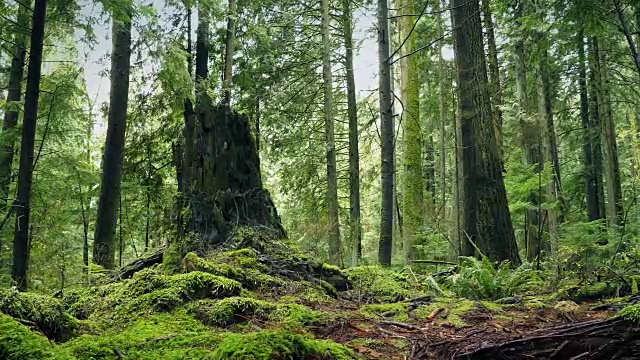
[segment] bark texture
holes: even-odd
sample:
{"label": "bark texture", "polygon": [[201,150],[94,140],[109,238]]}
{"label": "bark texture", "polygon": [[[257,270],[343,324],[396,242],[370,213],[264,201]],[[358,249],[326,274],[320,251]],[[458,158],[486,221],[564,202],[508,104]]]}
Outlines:
{"label": "bark texture", "polygon": [[391,265],[391,259],[393,239],[394,183],[395,161],[394,138],[395,127],[393,117],[391,83],[390,51],[388,15],[388,5],[387,0],[378,0],[377,11],[378,33],[379,79],[379,93],[381,128],[381,190],[382,194],[379,252],[379,264],[386,266]]}
{"label": "bark texture", "polygon": [[115,232],[121,188],[122,164],[125,139],[129,84],[131,48],[131,10],[128,9],[123,17],[114,17],[112,35],[111,85],[107,132],[102,163],[102,171],[101,186],[94,237],[93,256],[93,262],[106,268],[110,269],[114,267],[115,250]]}
{"label": "bark texture", "polygon": [[25,98],[24,117],[22,131],[20,159],[18,178],[18,190],[16,202],[14,205],[16,218],[14,234],[12,279],[19,290],[24,292],[27,288],[28,282],[27,274],[29,265],[30,243],[30,201],[33,172],[35,136],[38,113],[38,104],[40,89],[41,73],[47,0],[36,0],[33,9],[30,46],[30,55],[27,76],[27,84]]}
{"label": "bark texture", "polygon": [[510,260],[513,264],[519,264],[520,260],[508,206],[505,187],[502,177],[502,164],[495,135],[482,39],[482,29],[480,21],[479,0],[453,0],[451,4],[454,33],[454,48],[456,57],[460,118],[461,125],[462,171],[464,186],[463,213],[464,211],[463,228],[467,239],[475,244],[482,253],[494,261]]}
{"label": "bark texture", "polygon": [[331,264],[336,265],[340,265],[341,261],[341,249],[337,184],[336,152],[335,143],[333,109],[333,88],[332,84],[333,80],[331,66],[331,56],[330,17],[329,0],[322,0],[322,30],[323,52],[323,71],[324,93],[325,141],[326,139],[326,169],[328,186],[327,191],[328,222],[329,258]]}

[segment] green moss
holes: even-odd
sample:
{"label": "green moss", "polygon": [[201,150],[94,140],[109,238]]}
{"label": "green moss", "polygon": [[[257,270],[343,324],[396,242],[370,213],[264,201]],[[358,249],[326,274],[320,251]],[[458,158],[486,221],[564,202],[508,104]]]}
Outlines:
{"label": "green moss", "polygon": [[347,269],[344,271],[353,287],[354,295],[362,300],[362,302],[378,302],[382,303],[391,302],[397,302],[410,297],[416,293],[410,289],[407,281],[402,275],[392,270],[376,266],[363,266]]}
{"label": "green moss", "polygon": [[[476,302],[467,299],[455,298],[436,298],[433,303],[419,307],[415,312],[415,316],[417,319],[424,320],[435,310],[441,308],[445,309],[443,313],[436,318],[436,323],[449,323],[458,326],[464,326],[468,324],[464,320],[464,316],[472,311],[476,310],[477,306]],[[484,305],[479,302],[480,306]]]}
{"label": "green moss", "polygon": [[328,319],[328,316],[322,312],[314,311],[303,305],[295,304],[277,304],[257,299],[242,297],[231,297],[220,300],[212,300],[206,299],[191,303],[187,307],[187,312],[207,325],[223,327],[247,321],[251,316],[262,321],[270,321],[275,323],[279,326],[290,329],[298,329],[310,325],[319,324]]}
{"label": "green moss", "polygon": [[624,319],[631,322],[640,324],[640,304],[635,304],[637,305],[633,305],[627,306],[619,311],[616,316]]}
{"label": "green moss", "polygon": [[26,360],[31,359],[54,360],[69,360],[73,359],[68,353],[60,349],[46,338],[33,332],[27,327],[21,324],[9,316],[0,313],[0,359],[9,360]]}
{"label": "green moss", "polygon": [[214,333],[199,322],[182,311],[171,313],[157,314],[139,319],[130,325],[122,329],[114,329],[100,336],[88,335],[83,335],[64,344],[63,348],[80,359],[117,359],[114,349],[120,351],[126,358],[137,359],[199,359],[210,358],[213,350],[223,339],[224,335]]}
{"label": "green moss", "polygon": [[360,311],[364,316],[369,318],[374,317],[378,318],[383,317],[394,320],[398,321],[405,322],[409,321],[408,310],[408,304],[404,303],[390,303],[388,304],[375,304],[365,305],[361,307]]}
{"label": "green moss", "polygon": [[357,359],[356,355],[346,347],[327,340],[316,340],[310,337],[286,331],[262,331],[257,333],[243,334],[230,334],[220,345],[213,354],[212,359],[217,360],[225,360],[229,359],[240,360],[298,359],[319,359],[346,360]]}
{"label": "green moss", "polygon": [[340,272],[341,270],[339,267],[325,263],[322,264],[322,269],[323,271],[332,272]]}
{"label": "green moss", "polygon": [[32,322],[36,324],[40,330],[48,337],[57,341],[63,341],[71,337],[75,331],[77,324],[74,318],[66,312],[62,303],[58,299],[48,296],[25,292],[21,293],[14,289],[0,289],[0,311],[15,318]]}
{"label": "green moss", "polygon": [[598,283],[590,284],[586,285],[580,288],[574,296],[572,300],[579,302],[582,301],[602,299],[607,297],[611,297],[616,295],[618,289],[616,285],[614,284],[603,282],[596,282]]}

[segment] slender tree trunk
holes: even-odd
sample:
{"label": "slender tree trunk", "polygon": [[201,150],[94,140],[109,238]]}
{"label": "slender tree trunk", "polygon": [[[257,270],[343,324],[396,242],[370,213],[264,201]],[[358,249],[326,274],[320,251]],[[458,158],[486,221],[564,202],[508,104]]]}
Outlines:
{"label": "slender tree trunk", "polygon": [[119,216],[118,224],[119,226],[119,230],[118,232],[119,238],[118,263],[121,268],[123,264],[124,241],[123,228],[123,222],[122,199],[122,193],[120,193],[118,198],[119,204],[118,202],[119,210],[118,212]]}
{"label": "slender tree trunk", "polygon": [[[420,121],[418,65],[416,56],[409,56],[401,60],[401,74],[403,105],[403,119],[402,123],[403,129],[404,160],[403,195],[403,239],[404,257],[407,262],[422,257],[414,246],[423,244],[416,244],[416,238],[423,224],[424,214],[424,191],[423,166],[422,159],[423,155],[422,142],[423,134]],[[416,33],[408,35],[416,19],[410,16],[416,12],[415,0],[405,0],[402,5],[403,16],[400,20],[400,31],[402,40],[409,36],[403,48],[403,54],[409,54],[415,50],[415,43]],[[426,179],[428,184],[433,184],[433,174],[429,173]],[[433,143],[427,150],[427,155],[433,156]],[[429,168],[433,171],[433,165]]]}
{"label": "slender tree trunk", "polygon": [[27,84],[25,96],[24,115],[22,130],[20,161],[18,177],[18,190],[15,208],[16,221],[14,233],[12,278],[19,291],[27,290],[28,280],[27,274],[29,265],[30,243],[29,229],[30,225],[30,199],[32,184],[35,136],[38,113],[43,47],[46,12],[46,0],[36,0],[33,9],[33,14],[27,78]]}
{"label": "slender tree trunk", "polygon": [[593,164],[592,167],[593,176],[595,180],[596,196],[599,210],[600,218],[605,218],[605,207],[604,188],[603,171],[602,140],[601,112],[600,105],[600,97],[597,84],[599,80],[599,73],[597,63],[597,48],[594,48],[594,43],[590,41],[589,52],[589,89],[590,95],[588,99],[589,103],[589,112],[590,130],[588,134],[590,138],[591,143]]}
{"label": "slender tree trunk", "polygon": [[81,212],[83,227],[83,272],[86,276],[88,274],[89,260],[89,241],[88,237],[89,231],[89,224],[88,219],[86,215],[84,200],[84,196],[82,190],[82,179],[77,169],[76,168],[76,172],[78,177],[78,184],[79,196]]}
{"label": "slender tree trunk", "polygon": [[150,239],[150,234],[151,202],[151,184],[152,168],[150,154],[150,147],[151,146],[147,145],[147,176],[145,189],[146,201],[145,207],[146,211],[145,218],[145,252],[149,249]]}
{"label": "slender tree trunk", "polygon": [[545,125],[545,153],[546,161],[552,168],[550,180],[547,187],[547,202],[560,202],[559,208],[554,208],[546,211],[547,221],[549,228],[550,238],[548,251],[549,249],[552,255],[556,255],[557,251],[559,233],[558,226],[563,220],[563,210],[561,194],[561,179],[560,166],[551,99],[551,88],[548,70],[548,56],[545,49],[537,66],[538,112]]}
{"label": "slender tree trunk", "polygon": [[113,43],[111,69],[111,91],[107,133],[102,164],[102,172],[101,187],[94,239],[93,262],[109,269],[114,268],[115,247],[115,229],[117,218],[118,201],[121,191],[122,165],[125,138],[128,97],[131,48],[131,8],[124,12],[123,20],[114,18],[112,33]]}
{"label": "slender tree trunk", "polygon": [[229,0],[228,5],[228,9],[227,30],[225,44],[225,55],[223,77],[223,101],[226,106],[231,107],[231,90],[232,84],[233,62],[233,57],[235,50],[236,24],[237,8],[236,0]]}
{"label": "slender tree trunk", "polygon": [[187,67],[190,79],[193,75],[193,63],[192,58],[193,54],[192,43],[192,6],[185,1],[186,8],[187,24],[187,45],[186,49],[187,53]]}
{"label": "slender tree trunk", "polygon": [[596,176],[596,171],[594,161],[594,152],[601,150],[598,142],[594,142],[592,127],[590,119],[589,100],[587,85],[586,57],[584,47],[585,44],[583,31],[581,27],[577,36],[578,50],[578,66],[579,80],[580,102],[580,113],[583,132],[583,152],[585,189],[588,221],[596,221],[603,217],[601,211],[599,199],[598,185],[599,181]]}
{"label": "slender tree trunk", "polygon": [[[29,11],[24,4],[19,4],[17,19],[14,32],[13,41],[14,45],[7,89],[6,107],[2,129],[2,134],[11,134],[4,140],[4,144],[0,149],[0,212],[4,212],[8,203],[9,195],[9,187],[12,180],[12,168],[15,149],[15,142],[17,138],[16,127],[19,116],[19,103],[21,99],[22,91],[22,84],[24,73],[24,69],[26,58],[26,51],[29,27]],[[0,241],[0,251],[1,249],[1,239]]]}
{"label": "slender tree trunk", "polygon": [[487,56],[491,90],[491,94],[493,106],[493,113],[494,125],[496,133],[496,137],[502,156],[503,146],[503,116],[501,108],[502,102],[502,93],[500,81],[500,73],[499,68],[498,53],[495,36],[495,30],[490,3],[490,0],[482,0],[482,8],[484,24],[486,34],[488,49],[488,58]]}
{"label": "slender tree trunk", "polygon": [[614,5],[619,19],[621,23],[623,32],[627,40],[634,64],[639,76],[640,74],[640,56],[634,40],[632,34],[629,23],[627,20],[620,0],[613,0]]}
{"label": "slender tree trunk", "polygon": [[333,104],[333,80],[331,66],[331,58],[330,15],[329,0],[322,0],[322,30],[323,54],[324,106],[326,146],[328,193],[327,191],[328,214],[329,246],[329,256],[330,262],[334,265],[340,265],[341,261],[341,247],[339,221],[339,213],[337,187],[336,155],[334,133]]}
{"label": "slender tree trunk", "polygon": [[[442,49],[444,40],[438,41],[438,72],[439,76],[438,83],[439,87],[438,91],[439,99],[440,142],[440,181],[441,203],[439,212],[441,221],[447,221],[447,216],[446,205],[447,201],[446,196],[447,192],[446,155],[446,86],[447,74],[446,65],[442,53]],[[441,26],[439,35],[444,36],[444,30]]]}
{"label": "slender tree trunk", "polygon": [[198,22],[197,31],[196,48],[195,71],[196,81],[197,83],[208,78],[209,43],[209,26],[208,15],[201,5],[198,9]]}
{"label": "slender tree trunk", "polygon": [[[516,82],[517,96],[520,108],[519,120],[521,140],[524,153],[523,163],[527,166],[532,166],[536,177],[543,171],[542,143],[541,132],[542,128],[538,116],[531,114],[531,108],[528,98],[526,71],[526,62],[523,36],[521,31],[516,40],[515,46],[516,64]],[[527,257],[527,261],[534,261],[540,252],[541,248],[541,216],[540,212],[541,196],[541,188],[539,187],[536,191],[532,191],[528,196],[529,208],[526,213],[526,226],[525,230]],[[515,21],[520,25],[524,10],[524,6],[521,2],[516,9]]]}
{"label": "slender tree trunk", "polygon": [[358,121],[356,93],[353,59],[354,44],[353,41],[353,13],[351,7],[351,0],[342,0],[343,10],[345,58],[347,97],[347,113],[349,124],[349,165],[350,187],[350,215],[349,219],[351,254],[351,266],[357,266],[358,262],[362,255],[362,232],[360,198],[360,184],[358,135]]}
{"label": "slender tree trunk", "polygon": [[603,133],[603,147],[606,160],[604,163],[605,167],[607,206],[607,217],[609,221],[609,225],[613,227],[622,225],[622,199],[621,182],[618,157],[615,124],[613,116],[606,54],[598,39],[595,37],[592,41],[596,52],[599,78],[597,84],[599,96],[599,102]]}
{"label": "slender tree trunk", "polygon": [[390,266],[391,260],[393,237],[394,184],[395,160],[394,142],[395,130],[392,110],[391,78],[389,30],[388,21],[388,5],[387,0],[378,0],[377,15],[378,28],[379,82],[379,92],[381,128],[381,203],[381,219],[379,249],[379,263],[384,266]]}
{"label": "slender tree trunk", "polygon": [[521,264],[508,206],[506,192],[502,176],[502,163],[493,125],[492,109],[487,78],[478,0],[451,0],[452,24],[454,31],[454,49],[456,56],[462,137],[461,141],[463,162],[462,166],[464,186],[464,230],[469,240],[475,243],[480,251],[492,261],[510,260],[514,264]]}

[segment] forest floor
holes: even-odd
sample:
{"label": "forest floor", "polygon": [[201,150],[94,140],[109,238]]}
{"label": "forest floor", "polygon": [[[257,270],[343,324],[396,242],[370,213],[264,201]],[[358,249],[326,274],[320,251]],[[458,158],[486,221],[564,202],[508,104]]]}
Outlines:
{"label": "forest floor", "polygon": [[640,305],[627,306],[640,300],[638,296],[578,304],[561,296],[536,294],[508,297],[492,302],[458,298],[413,271],[395,271],[374,266],[364,266],[342,270],[323,263],[277,242],[251,239],[251,233],[244,235],[234,247],[217,251],[201,258],[192,252],[183,257],[172,254],[171,250],[153,255],[115,273],[93,271],[91,285],[67,289],[54,297],[0,288],[0,359],[14,360],[33,359],[69,360],[86,359],[151,359],[323,360],[388,359],[397,360],[440,359],[640,359]]}

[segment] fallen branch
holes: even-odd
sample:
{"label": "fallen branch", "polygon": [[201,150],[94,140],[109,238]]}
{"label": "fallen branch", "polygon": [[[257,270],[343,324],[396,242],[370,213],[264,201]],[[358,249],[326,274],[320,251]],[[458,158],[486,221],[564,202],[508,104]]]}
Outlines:
{"label": "fallen branch", "polygon": [[382,321],[378,323],[381,325],[387,325],[394,326],[406,329],[408,330],[421,331],[421,328],[417,326],[409,324],[399,322],[391,321]]}

